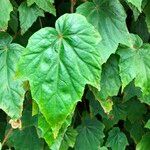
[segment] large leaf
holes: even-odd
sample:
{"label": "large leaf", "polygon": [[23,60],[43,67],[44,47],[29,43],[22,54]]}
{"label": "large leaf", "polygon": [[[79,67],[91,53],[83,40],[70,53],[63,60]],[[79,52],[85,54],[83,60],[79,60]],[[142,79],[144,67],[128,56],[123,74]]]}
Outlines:
{"label": "large leaf", "polygon": [[144,135],[139,143],[137,144],[136,149],[137,150],[148,150],[150,147],[150,132],[148,132],[148,133]]}
{"label": "large leaf", "polygon": [[12,37],[7,34],[3,32],[1,32],[0,35],[0,74],[1,78],[0,83],[0,108],[4,111],[11,117],[15,119],[15,118],[19,118],[21,116],[23,103],[24,95],[24,91],[22,87],[22,82],[19,80],[15,80],[14,78],[16,69],[16,65],[24,48],[18,44],[12,43],[11,45]]}
{"label": "large leaf", "polygon": [[150,103],[149,99],[148,98],[146,99],[150,92],[150,56],[149,58],[150,52],[150,44],[143,44],[141,39],[138,36],[132,35],[132,47],[122,47],[118,48],[118,53],[120,56],[120,61],[119,65],[120,69],[120,74],[122,82],[123,87],[124,87],[128,84],[134,79],[135,79],[135,86],[140,87],[142,92],[143,92],[143,96],[144,98],[140,100],[147,103]]}
{"label": "large leaf", "polygon": [[73,111],[75,106],[78,101],[80,101],[86,84],[89,84],[95,87],[99,88],[100,76],[100,58],[98,49],[96,47],[100,40],[100,35],[91,24],[89,24],[84,16],[77,14],[65,14],[59,18],[56,22],[56,29],[52,28],[44,28],[34,34],[30,39],[24,54],[23,55],[19,67],[20,74],[29,79],[31,87],[32,95],[35,100],[39,106],[40,110],[46,119],[50,126],[55,136],[56,136],[63,123],[67,117]]}
{"label": "large leaf", "polygon": [[140,12],[141,12],[141,10],[142,0],[127,0],[127,1],[137,7]]}
{"label": "large leaf", "polygon": [[27,0],[27,3],[29,6],[33,4],[34,3],[36,3],[39,7],[47,12],[52,13],[54,15],[56,15],[56,11],[54,5],[53,7],[54,0]]}
{"label": "large leaf", "polygon": [[0,32],[2,30],[6,30],[8,25],[8,22],[10,18],[10,13],[13,9],[13,8],[9,0],[0,0]]}
{"label": "large leaf", "polygon": [[97,28],[102,37],[102,42],[100,42],[99,47],[101,47],[101,52],[102,62],[106,62],[110,55],[116,51],[119,42],[120,43],[127,44],[128,42],[128,37],[127,39],[128,33],[125,22],[126,16],[126,15],[122,6],[118,0],[93,0],[93,2],[86,2],[78,7],[77,9],[77,13],[79,13],[85,16],[86,16],[87,20]]}
{"label": "large leaf", "polygon": [[107,147],[111,147],[112,150],[125,150],[126,146],[128,145],[128,141],[125,134],[122,132],[119,131],[121,130],[117,127],[116,127],[112,129],[109,133],[106,144]]}
{"label": "large leaf", "polygon": [[18,11],[19,9],[19,17],[21,29],[21,34],[24,34],[32,25],[37,19],[39,16],[45,17],[44,16],[44,12],[39,8],[35,5],[34,5],[30,7],[27,6],[26,2],[24,2],[19,6]]}
{"label": "large leaf", "polygon": [[104,132],[103,134],[104,126],[100,121],[99,121],[95,119],[86,118],[85,121],[84,119],[82,125],[78,126],[77,131],[78,129],[78,133],[79,133],[77,137],[75,146],[75,150],[98,150],[101,146],[103,144]]}

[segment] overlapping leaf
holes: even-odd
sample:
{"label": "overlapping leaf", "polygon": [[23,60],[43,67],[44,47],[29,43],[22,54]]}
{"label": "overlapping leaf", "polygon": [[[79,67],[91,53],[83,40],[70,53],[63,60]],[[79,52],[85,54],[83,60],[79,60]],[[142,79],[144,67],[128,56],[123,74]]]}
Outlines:
{"label": "overlapping leaf", "polygon": [[95,26],[98,30],[102,37],[102,40],[99,45],[101,52],[102,62],[106,62],[110,55],[116,51],[118,44],[118,43],[129,44],[128,41],[128,33],[125,21],[126,17],[126,15],[122,6],[118,0],[93,0],[93,2],[86,2],[78,7],[77,9],[77,13],[79,13],[85,16],[89,22]]}
{"label": "overlapping leaf", "polygon": [[24,2],[19,6],[18,11],[19,9],[19,17],[21,29],[21,33],[24,34],[32,25],[37,19],[39,16],[45,17],[44,16],[44,12],[39,8],[35,5],[28,7],[26,2]]}
{"label": "overlapping leaf", "polygon": [[84,16],[77,14],[65,14],[59,18],[56,22],[56,29],[52,28],[44,28],[34,34],[30,39],[26,49],[19,66],[19,73],[28,78],[30,82],[33,97],[39,106],[40,110],[50,125],[54,135],[56,136],[65,120],[70,113],[72,113],[77,102],[80,101],[86,84],[89,84],[95,87],[99,88],[100,76],[100,58],[98,50],[96,48],[100,40],[100,35],[91,24],[89,24]]}
{"label": "overlapping leaf", "polygon": [[101,89],[99,92],[97,89],[93,88],[91,88],[96,98],[101,104],[103,107],[105,111],[105,112],[109,112],[111,110],[112,106],[112,104],[113,104],[111,100],[109,100],[109,97],[117,95],[119,91],[121,84],[121,82],[119,74],[118,60],[116,56],[115,55],[111,56],[109,60],[103,65],[100,85]]}
{"label": "overlapping leaf", "polygon": [[0,83],[0,108],[6,112],[10,117],[14,118],[18,118],[21,116],[23,104],[24,95],[24,91],[22,87],[22,82],[19,80],[15,80],[14,76],[15,78],[16,65],[19,59],[24,48],[20,45],[19,44],[11,43],[13,38],[6,33],[2,32],[0,34],[0,74],[1,78]]}
{"label": "overlapping leaf", "polygon": [[56,11],[54,5],[53,6],[54,0],[27,0],[28,5],[30,6],[34,3],[36,3],[39,7],[45,11],[54,14],[52,15],[56,15]]}
{"label": "overlapping leaf", "polygon": [[134,78],[135,80],[135,86],[140,87],[142,92],[143,92],[143,97],[141,100],[149,104],[150,102],[148,98],[145,98],[149,95],[150,91],[150,52],[150,45],[148,44],[143,44],[141,39],[138,36],[132,35],[132,47],[122,47],[118,48],[118,53],[120,56],[120,61],[119,65],[120,69],[120,74],[122,82],[122,86],[124,87],[130,83]]}

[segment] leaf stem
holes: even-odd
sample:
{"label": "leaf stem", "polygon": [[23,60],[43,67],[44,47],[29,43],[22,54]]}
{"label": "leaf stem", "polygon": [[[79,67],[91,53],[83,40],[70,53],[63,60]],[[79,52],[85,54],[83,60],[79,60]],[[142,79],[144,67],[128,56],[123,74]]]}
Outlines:
{"label": "leaf stem", "polygon": [[40,16],[39,19],[40,27],[43,28],[42,22]]}
{"label": "leaf stem", "polygon": [[1,145],[3,146],[9,137],[13,130],[13,128],[10,128],[4,138]]}
{"label": "leaf stem", "polygon": [[74,7],[76,3],[76,0],[70,0],[71,4],[70,12],[73,13],[74,11]]}

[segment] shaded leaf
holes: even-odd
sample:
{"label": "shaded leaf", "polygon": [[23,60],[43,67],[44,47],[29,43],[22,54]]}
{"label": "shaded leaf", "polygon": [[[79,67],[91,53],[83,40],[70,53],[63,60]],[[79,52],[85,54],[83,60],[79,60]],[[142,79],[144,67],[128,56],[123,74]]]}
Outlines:
{"label": "shaded leaf", "polygon": [[126,109],[127,114],[127,118],[133,123],[136,121],[140,120],[140,118],[141,120],[143,116],[146,112],[146,106],[142,103],[139,101],[135,99],[133,99],[127,102],[127,111]]}
{"label": "shaded leaf", "polygon": [[149,3],[145,6],[144,11],[144,12],[146,16],[146,21],[149,32],[150,32],[150,2],[147,2]]}
{"label": "shaded leaf", "polygon": [[84,120],[83,121],[81,125],[77,127],[78,133],[77,140],[76,138],[75,150],[98,150],[98,148],[103,144],[104,132],[103,134],[104,126],[100,121],[99,121],[95,119],[91,119],[87,118]]}
{"label": "shaded leaf", "polygon": [[24,2],[19,6],[18,11],[19,9],[19,17],[21,29],[21,34],[24,34],[32,25],[37,19],[39,16],[45,17],[44,16],[44,12],[39,8],[35,5],[34,5],[30,7],[27,6],[26,2]]}
{"label": "shaded leaf", "polygon": [[126,146],[128,145],[128,141],[125,134],[122,132],[120,132],[120,129],[116,127],[114,128],[110,131],[107,139],[106,146],[111,148],[113,150],[125,150]]}
{"label": "shaded leaf", "polygon": [[16,150],[20,150],[21,147],[21,150],[41,150],[43,146],[42,142],[38,137],[35,127],[29,127],[22,130],[19,130],[17,129],[13,131],[9,138],[7,142],[8,145],[14,147],[15,149]]}
{"label": "shaded leaf", "polygon": [[121,84],[121,82],[119,74],[119,69],[117,57],[114,55],[112,55],[106,63],[106,64],[103,65],[101,79],[100,86],[101,88],[99,92],[96,88],[92,88],[92,90],[97,100],[100,102],[106,113],[109,113],[111,111],[113,103],[109,98],[109,97],[117,95],[119,91]]}

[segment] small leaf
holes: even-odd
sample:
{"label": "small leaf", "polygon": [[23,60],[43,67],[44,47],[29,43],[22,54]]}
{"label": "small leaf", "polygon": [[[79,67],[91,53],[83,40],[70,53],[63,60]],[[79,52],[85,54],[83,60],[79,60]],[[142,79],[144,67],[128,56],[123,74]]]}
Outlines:
{"label": "small leaf", "polygon": [[35,5],[34,5],[30,7],[27,6],[26,2],[25,2],[21,3],[21,4],[18,9],[19,11],[19,17],[21,29],[21,34],[23,35],[32,25],[37,19],[39,16],[45,17],[44,16],[44,12],[39,8]]}
{"label": "small leaf", "polygon": [[126,146],[128,145],[128,141],[125,134],[122,132],[119,131],[121,130],[117,127],[115,127],[107,134],[109,134],[107,139],[106,146],[111,148],[113,150],[125,150]]}
{"label": "small leaf", "polygon": [[95,119],[93,119],[85,118],[87,119],[83,120],[82,125],[81,125],[77,127],[78,135],[76,140],[75,149],[76,150],[88,150],[86,149],[93,150],[98,150],[98,148],[103,144],[104,132],[103,134],[104,126],[100,121],[99,121]]}
{"label": "small leaf", "polygon": [[10,12],[13,11],[13,8],[9,0],[0,0],[0,32],[2,30],[6,30],[8,26],[8,22],[10,19]]}

